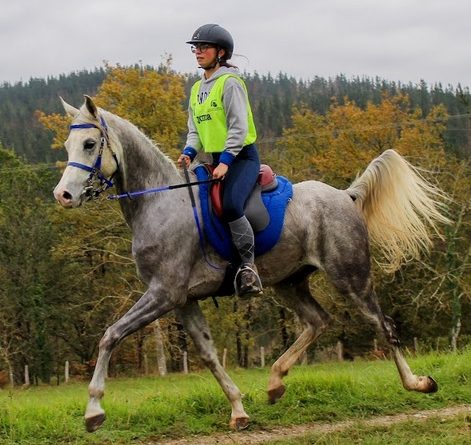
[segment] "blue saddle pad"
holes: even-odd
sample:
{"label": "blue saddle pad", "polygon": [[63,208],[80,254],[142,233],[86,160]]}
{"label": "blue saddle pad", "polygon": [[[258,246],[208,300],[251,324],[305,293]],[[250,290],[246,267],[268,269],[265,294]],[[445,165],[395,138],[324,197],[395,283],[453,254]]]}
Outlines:
{"label": "blue saddle pad", "polygon": [[[277,188],[269,192],[262,193],[262,199],[270,214],[270,223],[265,229],[259,232],[255,233],[255,256],[261,255],[267,252],[274,247],[280,238],[283,226],[286,208],[293,195],[293,188],[291,182],[283,176],[277,176],[278,184]],[[203,220],[203,227],[206,238],[219,255],[229,261],[234,260],[234,253],[229,228],[227,224],[223,222],[212,212],[209,193],[210,183],[199,185],[199,195]],[[202,165],[195,168],[195,173],[199,181],[210,179],[210,175],[207,169]]]}

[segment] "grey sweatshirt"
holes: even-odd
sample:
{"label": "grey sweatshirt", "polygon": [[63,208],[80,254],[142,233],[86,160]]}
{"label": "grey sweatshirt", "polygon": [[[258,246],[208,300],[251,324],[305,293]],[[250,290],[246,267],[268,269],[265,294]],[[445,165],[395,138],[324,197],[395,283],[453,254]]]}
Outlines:
{"label": "grey sweatshirt", "polygon": [[[233,160],[241,150],[248,131],[248,124],[247,97],[244,88],[238,80],[233,78],[229,78],[225,81],[223,93],[223,102],[227,120],[228,135],[225,143],[224,152],[227,153],[223,158]],[[225,74],[234,74],[239,75],[239,71],[235,68],[229,67],[220,67],[209,79],[205,79],[203,73],[198,96],[199,103],[202,103],[208,96],[217,78]],[[186,142],[186,146],[199,151],[202,147],[192,116],[191,102],[189,106],[188,129],[189,129]]]}

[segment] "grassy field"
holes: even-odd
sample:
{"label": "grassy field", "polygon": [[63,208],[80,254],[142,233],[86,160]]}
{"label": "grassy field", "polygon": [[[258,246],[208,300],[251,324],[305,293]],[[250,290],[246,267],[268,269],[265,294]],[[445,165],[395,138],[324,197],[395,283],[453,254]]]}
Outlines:
{"label": "grassy field", "polygon": [[364,425],[360,422],[356,425],[339,432],[320,433],[316,432],[307,433],[303,437],[285,440],[266,442],[265,445],[315,445],[354,445],[358,444],[369,445],[469,445],[471,434],[471,419],[465,415],[460,415],[450,419],[442,419],[438,416],[422,421],[409,421],[383,426]]}
{"label": "grassy field", "polygon": [[[171,375],[164,378],[150,377],[135,379],[112,379],[108,381],[103,405],[107,413],[107,419],[102,429],[93,434],[85,433],[82,420],[87,397],[87,383],[75,383],[53,387],[34,387],[23,390],[0,390],[0,444],[42,445],[47,444],[125,444],[198,434],[205,435],[228,430],[230,411],[229,405],[210,373],[203,372],[189,375]],[[471,348],[457,354],[429,355],[409,359],[415,373],[433,375],[440,387],[438,393],[427,395],[403,391],[394,363],[387,361],[329,363],[297,367],[286,377],[287,391],[283,399],[274,406],[266,403],[266,387],[269,369],[234,370],[229,373],[245,395],[244,402],[246,410],[251,417],[251,429],[268,429],[285,425],[301,424],[316,421],[337,421],[349,419],[364,419],[377,415],[385,415],[471,403]],[[387,442],[380,440],[384,433],[380,429],[372,434],[370,443],[406,443],[401,437],[407,437],[407,424],[394,431],[398,440]],[[306,437],[304,442],[288,442],[293,444],[324,443]],[[413,442],[409,436],[407,443],[456,443],[452,442]],[[453,421],[449,420],[449,429],[453,435]]]}

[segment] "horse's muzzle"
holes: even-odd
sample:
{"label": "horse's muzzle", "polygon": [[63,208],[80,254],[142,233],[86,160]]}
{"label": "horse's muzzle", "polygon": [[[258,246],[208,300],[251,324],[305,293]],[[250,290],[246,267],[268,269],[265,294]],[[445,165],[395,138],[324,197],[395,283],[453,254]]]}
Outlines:
{"label": "horse's muzzle", "polygon": [[69,208],[76,207],[80,205],[81,204],[81,200],[77,201],[73,199],[73,197],[71,193],[65,189],[58,189],[56,188],[53,193],[56,200],[62,207]]}

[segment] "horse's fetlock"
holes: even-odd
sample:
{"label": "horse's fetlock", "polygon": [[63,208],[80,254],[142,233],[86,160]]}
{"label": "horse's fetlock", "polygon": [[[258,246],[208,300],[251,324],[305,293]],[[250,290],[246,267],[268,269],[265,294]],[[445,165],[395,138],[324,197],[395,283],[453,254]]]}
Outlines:
{"label": "horse's fetlock", "polygon": [[277,365],[276,363],[272,365],[271,370],[272,373],[277,375],[281,378],[287,375],[288,374],[288,370],[284,369],[279,365]]}
{"label": "horse's fetlock", "polygon": [[385,333],[386,338],[389,343],[394,346],[398,346],[400,343],[397,333],[396,328],[396,326],[392,318],[388,316],[384,317],[383,325],[383,329]]}
{"label": "horse's fetlock", "polygon": [[94,398],[98,400],[102,399],[104,395],[104,390],[91,385],[90,385],[88,389],[89,395],[92,398]]}

